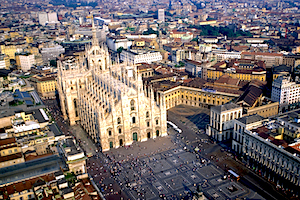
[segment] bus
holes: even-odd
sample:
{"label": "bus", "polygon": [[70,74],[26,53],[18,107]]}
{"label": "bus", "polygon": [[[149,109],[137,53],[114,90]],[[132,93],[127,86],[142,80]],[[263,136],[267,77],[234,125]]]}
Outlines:
{"label": "bus", "polygon": [[240,176],[238,174],[231,170],[228,170],[228,173],[234,177],[234,179],[235,177],[238,182],[240,180]]}

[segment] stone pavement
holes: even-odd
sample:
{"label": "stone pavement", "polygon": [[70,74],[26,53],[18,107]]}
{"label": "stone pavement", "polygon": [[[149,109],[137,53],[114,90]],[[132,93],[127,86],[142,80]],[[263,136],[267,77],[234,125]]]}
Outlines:
{"label": "stone pavement", "polygon": [[[197,183],[201,185],[205,195],[212,198],[221,199],[233,199],[248,194],[256,197],[250,189],[246,188],[236,181],[228,179],[224,181],[222,178],[225,172],[217,166],[211,163],[210,160],[206,159],[192,151],[184,150],[185,144],[181,138],[181,136],[171,129],[168,129],[170,135],[162,138],[158,138],[140,143],[135,143],[129,147],[121,147],[104,153],[111,159],[110,169],[116,169],[113,175],[117,181],[121,186],[122,191],[125,192],[130,199],[159,199],[162,194],[168,199],[182,199],[192,194],[190,192],[195,190]],[[231,189],[234,183],[234,190]],[[261,200],[263,198],[258,195]]]}
{"label": "stone pavement", "polygon": [[151,155],[157,153],[170,149],[174,147],[174,144],[168,135],[165,137],[159,137],[155,139],[148,139],[148,141],[144,142],[134,142],[132,145],[124,147],[120,147],[117,149],[113,149],[107,152],[104,152],[104,154],[107,154],[113,157],[115,161],[120,161],[132,158],[134,158]]}
{"label": "stone pavement", "polygon": [[[129,146],[111,150],[107,152],[95,154],[91,159],[92,163],[97,162],[97,167],[102,165],[105,167],[95,171],[88,170],[98,182],[100,189],[104,191],[107,199],[119,199],[123,197],[127,199],[159,199],[162,194],[168,199],[183,199],[191,194],[197,184],[201,185],[205,195],[210,198],[223,199],[233,199],[239,197],[253,197],[253,199],[264,199],[251,190],[232,180],[221,180],[225,172],[210,161],[205,155],[206,148],[211,147],[212,151],[219,148],[217,144],[212,144],[208,143],[207,135],[199,133],[199,128],[204,128],[208,121],[208,111],[202,109],[195,111],[179,107],[176,114],[170,113],[182,120],[175,123],[183,130],[183,134],[179,134],[171,128],[168,129],[168,136],[149,140],[145,142],[136,142]],[[81,142],[89,140],[82,129],[78,126],[77,128],[72,127],[72,131]],[[191,150],[196,146],[203,150],[199,156]],[[87,143],[83,147],[87,150],[93,151],[92,144]],[[179,116],[181,110],[188,116]],[[232,191],[231,183],[236,185]],[[114,187],[115,183],[119,187]],[[201,121],[196,120],[201,118]],[[81,133],[77,134],[78,130]]]}

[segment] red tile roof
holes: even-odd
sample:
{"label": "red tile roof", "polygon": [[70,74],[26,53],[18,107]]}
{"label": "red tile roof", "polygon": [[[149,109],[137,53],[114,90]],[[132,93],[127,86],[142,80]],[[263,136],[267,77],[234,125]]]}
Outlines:
{"label": "red tile roof", "polygon": [[15,138],[10,138],[6,139],[1,139],[0,142],[0,146],[1,146],[14,143],[16,142]]}
{"label": "red tile roof", "polygon": [[43,180],[47,182],[51,181],[55,179],[54,173],[53,173],[39,177],[30,179],[16,183],[11,184],[7,186],[1,187],[0,186],[0,191],[2,191],[4,196],[3,198],[6,199],[8,199],[8,196],[15,193],[16,192],[23,192],[21,191],[32,189],[34,183],[38,182]]}
{"label": "red tile roof", "polygon": [[283,56],[283,54],[281,53],[275,53],[261,52],[242,52],[242,55],[254,55],[269,56]]}

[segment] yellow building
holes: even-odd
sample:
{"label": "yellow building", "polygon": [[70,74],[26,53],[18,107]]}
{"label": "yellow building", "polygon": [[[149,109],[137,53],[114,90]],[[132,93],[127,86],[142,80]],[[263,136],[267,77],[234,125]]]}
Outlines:
{"label": "yellow building", "polygon": [[266,70],[265,65],[263,61],[248,60],[242,59],[244,60],[235,60],[235,59],[228,62],[224,61],[220,62],[209,68],[207,68],[207,78],[211,80],[216,80],[220,77],[224,75],[227,75],[235,79],[238,79],[246,81],[250,81],[255,79],[258,80],[262,81],[266,81]]}
{"label": "yellow building", "polygon": [[16,38],[20,36],[18,32],[10,32],[10,37],[12,38]]}
{"label": "yellow building", "polygon": [[2,31],[6,32],[10,31],[10,28],[6,27],[2,27],[1,29],[0,27],[0,31]]}
{"label": "yellow building", "polygon": [[166,109],[169,109],[178,105],[183,104],[192,106],[210,108],[211,106],[222,105],[234,100],[240,96],[244,92],[239,90],[241,88],[231,88],[224,84],[223,88],[217,84],[213,85],[209,85],[206,81],[200,78],[196,78],[192,81],[178,86],[170,84],[168,88],[165,84],[160,83],[159,86],[161,88],[157,88],[159,96],[159,98],[164,98],[165,103],[166,105]]}
{"label": "yellow building", "polygon": [[137,66],[138,74],[141,74],[142,78],[152,77],[154,75],[154,71],[152,67],[148,64],[144,64]]}
{"label": "yellow building", "polygon": [[27,43],[29,44],[33,42],[33,37],[30,37],[26,36],[25,38]]}
{"label": "yellow building", "polygon": [[20,163],[25,162],[25,160],[21,151],[21,147],[16,143],[16,139],[14,138],[7,138],[5,139],[1,139],[0,142],[0,168],[6,167]]}
{"label": "yellow building", "polygon": [[204,107],[208,108],[212,106],[225,104],[235,99],[240,95],[238,94],[226,93],[222,92],[205,90],[198,88],[182,86],[178,86],[178,87],[168,90],[163,93],[164,97],[165,97],[166,109],[169,109],[178,105],[182,104],[199,107]]}
{"label": "yellow building", "polygon": [[2,54],[5,54],[9,56],[9,59],[15,59],[16,48],[17,47],[13,45],[9,46],[1,45],[1,50]]}
{"label": "yellow building", "polygon": [[209,21],[203,21],[199,22],[199,25],[212,25],[217,24],[217,21],[216,20],[213,20]]}
{"label": "yellow building", "polygon": [[32,77],[31,76],[31,81],[35,84],[33,84],[35,87],[37,91],[41,96],[41,97],[46,98],[53,98],[55,97],[56,85],[56,78],[53,76],[44,76],[36,75]]}

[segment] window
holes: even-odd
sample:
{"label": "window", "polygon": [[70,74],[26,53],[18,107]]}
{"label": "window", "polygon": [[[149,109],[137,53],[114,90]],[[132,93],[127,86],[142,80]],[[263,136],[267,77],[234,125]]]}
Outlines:
{"label": "window", "polygon": [[112,131],[110,129],[108,132],[109,136],[113,135],[112,134]]}
{"label": "window", "polygon": [[130,103],[131,109],[131,111],[134,111],[135,109],[135,101],[133,100],[132,99]]}
{"label": "window", "polygon": [[132,117],[132,123],[135,124],[136,122],[136,118],[134,117]]}
{"label": "window", "polygon": [[17,152],[17,149],[14,149],[14,152]]}
{"label": "window", "polygon": [[149,111],[147,111],[146,114],[146,118],[149,118]]}
{"label": "window", "polygon": [[119,134],[123,133],[122,132],[121,128],[118,129]]}
{"label": "window", "polygon": [[147,122],[147,127],[150,127],[150,122]]}
{"label": "window", "polygon": [[156,119],[156,125],[160,124],[159,123],[158,119],[157,121]]}
{"label": "window", "polygon": [[12,152],[12,150],[9,150],[10,155]]}
{"label": "window", "polygon": [[117,124],[121,124],[121,118],[119,118],[121,117],[117,118]]}

